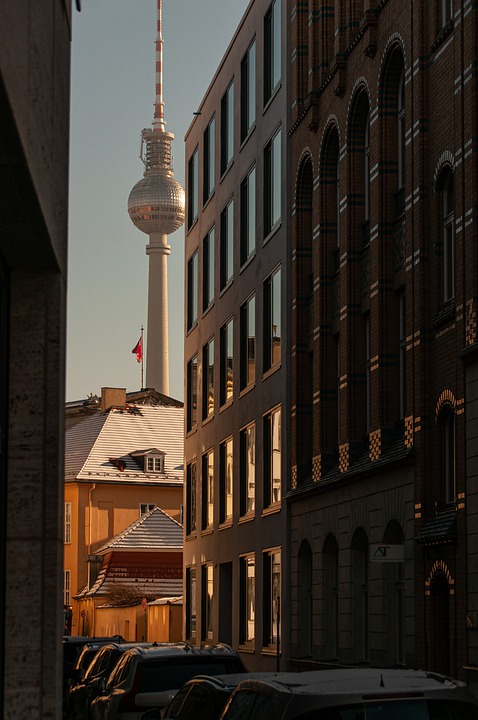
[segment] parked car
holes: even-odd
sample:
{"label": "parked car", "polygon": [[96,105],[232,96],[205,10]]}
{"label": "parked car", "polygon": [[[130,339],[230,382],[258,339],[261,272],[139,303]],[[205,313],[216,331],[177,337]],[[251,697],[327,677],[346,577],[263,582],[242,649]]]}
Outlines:
{"label": "parked car", "polygon": [[[104,645],[97,645],[89,644],[84,647],[77,661],[77,666],[73,669],[67,700],[67,714],[68,720],[89,720],[89,708],[92,701],[100,692],[101,680],[106,680],[121,655],[130,648],[139,646],[150,647],[158,644],[154,643],[108,643]],[[84,670],[83,658],[89,658],[89,663]]]}
{"label": "parked car", "polygon": [[[85,670],[92,656],[92,652],[107,643],[124,641],[123,637],[119,635],[106,637],[74,636],[63,636],[63,714],[65,717],[67,696],[72,683],[72,677],[74,673],[78,678],[81,673],[81,668]],[[83,651],[86,646],[87,650]]]}
{"label": "parked car", "polygon": [[193,648],[185,642],[148,648],[132,648],[123,654],[114,668],[104,688],[104,694],[99,695],[90,705],[92,720],[140,720],[148,710],[167,707],[178,690],[186,681],[197,675],[222,675],[247,671],[238,655],[231,647],[221,644],[206,648]]}
{"label": "parked car", "polygon": [[221,716],[221,720],[427,720],[478,720],[478,701],[464,683],[435,673],[410,670],[357,668],[315,671],[300,673],[279,673],[272,679],[246,679],[237,688],[231,696]]}
{"label": "parked car", "polygon": [[[250,677],[250,673],[236,673],[231,675],[213,676],[199,675],[185,683],[161,716],[159,710],[150,711],[143,716],[142,720],[158,720],[162,717],[166,720],[218,720],[227,701],[237,686],[245,679]],[[272,677],[274,673],[265,673],[259,674],[255,673],[253,678],[265,678]]]}

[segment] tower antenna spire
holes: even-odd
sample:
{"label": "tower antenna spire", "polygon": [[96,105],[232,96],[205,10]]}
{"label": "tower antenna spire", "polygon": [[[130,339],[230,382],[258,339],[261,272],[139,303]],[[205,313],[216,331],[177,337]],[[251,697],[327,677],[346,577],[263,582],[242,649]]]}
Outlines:
{"label": "tower antenna spire", "polygon": [[167,238],[185,223],[185,198],[184,189],[174,177],[172,162],[172,142],[175,136],[165,130],[164,111],[162,92],[163,42],[162,31],[162,0],[157,0],[157,31],[155,44],[156,56],[156,79],[153,126],[142,131],[141,158],[144,164],[144,176],[131,190],[128,200],[128,212],[134,225],[150,238],[145,250],[149,258],[148,315],[146,345],[146,386],[169,395],[168,318],[167,261],[171,249]]}
{"label": "tower antenna spire", "polygon": [[163,47],[162,22],[162,0],[157,0],[157,32],[155,44],[156,50],[156,71],[154,115],[153,124],[153,130],[164,132],[165,130],[163,91]]}

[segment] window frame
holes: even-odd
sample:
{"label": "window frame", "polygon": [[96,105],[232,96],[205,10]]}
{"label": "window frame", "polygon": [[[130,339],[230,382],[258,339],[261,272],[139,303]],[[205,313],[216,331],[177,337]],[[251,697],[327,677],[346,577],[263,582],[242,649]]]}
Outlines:
{"label": "window frame", "polygon": [[220,249],[221,253],[220,262],[221,290],[223,290],[232,282],[234,275],[234,197],[231,197],[222,210],[220,217]]}
{"label": "window frame", "polygon": [[[256,564],[255,553],[249,553],[239,557],[240,567],[240,606],[239,639],[239,646],[252,648],[255,642],[256,588]],[[252,566],[252,575],[249,573]]]}
{"label": "window frame", "polygon": [[198,218],[199,214],[199,146],[196,146],[188,162],[188,230],[194,225]]}
{"label": "window frame", "polygon": [[276,647],[281,644],[281,632],[282,628],[281,615],[282,575],[282,565],[281,548],[277,547],[263,551],[263,611],[264,615],[263,620],[263,646],[267,648]]}
{"label": "window frame", "polygon": [[256,165],[254,164],[243,179],[240,188],[240,260],[241,268],[254,255],[256,248],[257,233],[256,210],[256,195],[257,191],[256,178]]}
{"label": "window frame", "polygon": [[199,268],[199,253],[197,248],[188,260],[187,269],[187,330],[190,330],[197,324],[199,307],[198,298]]}
{"label": "window frame", "polygon": [[196,639],[197,631],[197,570],[196,566],[190,566],[186,568],[186,639]]}
{"label": "window frame", "polygon": [[202,415],[203,421],[213,415],[215,410],[215,339],[213,335],[203,346],[202,379]]}
{"label": "window frame", "polygon": [[72,512],[71,514],[72,505],[71,501],[65,501],[64,504],[64,544],[71,544],[71,532]]}
{"label": "window frame", "polygon": [[[239,465],[240,463],[240,517],[254,516],[256,503],[256,425],[253,421],[240,430]],[[251,448],[251,436],[252,438],[252,462],[250,462]],[[251,466],[254,470],[250,472]]]}
{"label": "window frame", "polygon": [[140,517],[146,514],[157,507],[156,503],[140,503],[139,505]]}
{"label": "window frame", "polygon": [[195,459],[186,465],[186,535],[194,535],[197,531],[197,460]]}
{"label": "window frame", "polygon": [[[240,387],[241,391],[254,385],[256,377],[256,365],[257,355],[256,348],[257,344],[256,327],[256,301],[255,292],[244,301],[240,308]],[[251,323],[252,325],[252,335],[251,332]]]}
{"label": "window frame", "polygon": [[206,128],[203,135],[203,152],[204,156],[203,169],[203,205],[205,205],[213,194],[215,189],[215,142],[216,128],[215,115],[213,115]]}
{"label": "window frame", "polygon": [[188,361],[187,368],[187,397],[186,420],[186,427],[188,432],[194,429],[197,425],[198,420],[197,413],[198,387],[197,389],[198,369],[198,355],[196,354]]}
{"label": "window frame", "polygon": [[215,226],[213,225],[203,239],[203,312],[207,311],[214,303],[215,297]]}
{"label": "window frame", "polygon": [[214,568],[213,563],[204,563],[201,567],[201,592],[202,596],[201,609],[201,640],[204,641],[213,639],[214,635],[213,619],[214,605]]}
{"label": "window frame", "polygon": [[241,64],[241,144],[245,141],[255,126],[256,118],[256,38],[254,37],[242,59]]}
{"label": "window frame", "polygon": [[[263,456],[264,465],[263,474],[263,507],[265,511],[269,509],[275,509],[280,507],[282,498],[282,456],[283,452],[282,443],[282,406],[278,405],[265,414],[263,418],[264,429],[263,440],[264,453]],[[275,447],[274,433],[278,433],[278,447]],[[276,470],[279,473],[277,477],[273,477]],[[274,424],[278,421],[278,427]]]}
{"label": "window frame", "polygon": [[209,448],[202,456],[202,498],[201,527],[202,531],[208,531],[212,529],[214,524],[214,448]]}
{"label": "window frame", "polygon": [[[264,281],[264,313],[263,320],[264,324],[263,331],[263,372],[267,373],[281,365],[282,331],[282,278],[281,265],[278,265]],[[277,327],[279,330],[280,335],[277,335]],[[277,299],[277,292],[279,296]]]}
{"label": "window frame", "polygon": [[281,177],[282,161],[282,129],[280,126],[271,137],[264,149],[264,195],[263,199],[264,215],[264,241],[269,237],[280,224],[282,219],[282,181]]}
{"label": "window frame", "polygon": [[281,63],[282,45],[281,0],[273,0],[268,9],[264,17],[264,105],[265,107],[274,95],[281,83],[282,73]]}
{"label": "window frame", "polygon": [[222,406],[233,400],[234,392],[234,320],[232,316],[222,325],[220,332],[220,405]]}
{"label": "window frame", "polygon": [[234,80],[232,79],[221,99],[221,156],[220,160],[221,164],[221,177],[224,175],[232,164],[234,159]]}
{"label": "window frame", "polygon": [[233,488],[234,466],[234,450],[233,437],[231,435],[220,443],[219,450],[220,459],[219,468],[219,525],[231,524],[233,517]]}

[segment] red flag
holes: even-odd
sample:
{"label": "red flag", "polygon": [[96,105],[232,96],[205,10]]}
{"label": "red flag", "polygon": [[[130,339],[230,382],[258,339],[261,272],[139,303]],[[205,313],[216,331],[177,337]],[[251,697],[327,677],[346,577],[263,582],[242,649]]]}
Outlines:
{"label": "red flag", "polygon": [[138,363],[140,363],[142,359],[142,338],[141,336],[139,340],[133,349],[131,353],[136,354],[136,359]]}

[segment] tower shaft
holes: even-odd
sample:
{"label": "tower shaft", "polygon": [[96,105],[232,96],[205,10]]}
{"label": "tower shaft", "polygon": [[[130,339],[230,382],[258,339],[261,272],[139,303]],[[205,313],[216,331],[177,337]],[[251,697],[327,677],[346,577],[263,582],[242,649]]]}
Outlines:
{"label": "tower shaft", "polygon": [[146,252],[149,257],[148,312],[146,354],[146,387],[155,389],[167,395],[169,394],[169,368],[168,345],[168,293],[167,270],[167,258],[170,253],[170,247],[167,243],[167,235],[162,233],[150,234],[150,242],[146,247]]}

